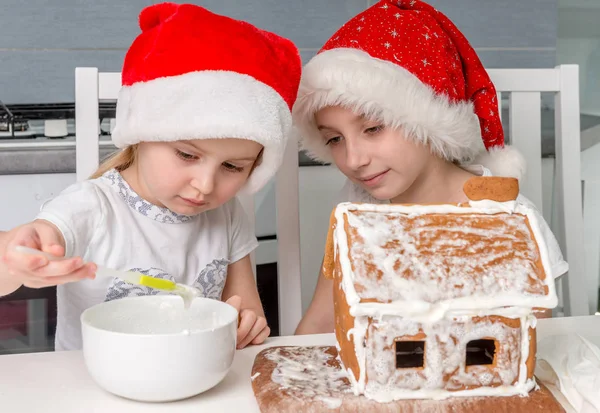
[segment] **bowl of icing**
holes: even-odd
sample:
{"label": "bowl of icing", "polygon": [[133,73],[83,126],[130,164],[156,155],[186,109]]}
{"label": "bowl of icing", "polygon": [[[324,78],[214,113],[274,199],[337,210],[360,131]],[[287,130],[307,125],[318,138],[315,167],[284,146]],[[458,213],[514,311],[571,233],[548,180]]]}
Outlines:
{"label": "bowl of icing", "polygon": [[238,313],[234,307],[220,301],[204,298],[195,298],[189,308],[185,309],[181,297],[165,295],[131,297],[102,303],[85,310],[81,316],[84,360],[91,377],[102,389],[119,396],[143,402],[163,402],[184,399],[197,395],[213,387],[223,380],[230,368],[235,354]]}

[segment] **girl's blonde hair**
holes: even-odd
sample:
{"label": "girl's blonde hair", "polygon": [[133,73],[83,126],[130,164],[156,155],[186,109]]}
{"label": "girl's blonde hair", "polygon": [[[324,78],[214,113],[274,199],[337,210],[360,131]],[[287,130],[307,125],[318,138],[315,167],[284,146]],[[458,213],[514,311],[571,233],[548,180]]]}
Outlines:
{"label": "girl's blonde hair", "polygon": [[133,164],[136,158],[137,154],[137,149],[138,145],[134,144],[123,149],[113,154],[102,162],[96,171],[91,175],[90,179],[94,179],[98,178],[111,169],[115,169],[120,172],[125,170]]}

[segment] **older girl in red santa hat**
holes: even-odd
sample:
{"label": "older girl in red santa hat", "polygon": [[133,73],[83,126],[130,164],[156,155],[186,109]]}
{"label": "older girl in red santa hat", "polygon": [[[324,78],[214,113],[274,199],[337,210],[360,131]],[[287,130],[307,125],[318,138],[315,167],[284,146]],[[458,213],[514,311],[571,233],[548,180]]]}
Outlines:
{"label": "older girl in red santa hat", "polygon": [[[129,284],[117,278],[95,277],[96,263],[120,270],[133,270],[154,277],[194,286],[202,296],[226,301],[239,308],[238,347],[264,342],[269,332],[253,276],[249,255],[258,244],[248,219],[235,195],[240,191],[255,192],[268,182],[280,165],[292,124],[291,107],[297,95],[301,66],[298,50],[290,41],[241,21],[218,15],[197,5],[165,3],[148,7],[141,12],[139,20],[141,32],[127,52],[122,72],[122,88],[117,101],[116,124],[112,137],[114,144],[122,150],[102,164],[90,180],[73,185],[43,206],[35,221],[0,235],[0,294],[8,294],[22,285],[35,288],[58,285],[58,319],[56,335],[56,350],[77,349],[82,345],[80,316],[85,309],[95,304],[128,296],[155,294],[150,289]],[[62,258],[58,261],[16,252],[14,247],[19,245],[38,249]]]}
{"label": "older girl in red santa hat", "polygon": [[[499,117],[496,91],[477,55],[464,36],[446,16],[426,3],[416,0],[382,0],[350,20],[331,37],[316,56],[304,67],[298,97],[293,109],[293,117],[304,147],[313,158],[335,164],[348,179],[338,201],[378,203],[457,203],[467,201],[462,185],[474,175],[522,177],[525,169],[524,159],[515,149],[504,145],[503,128]],[[332,282],[320,274],[313,299],[297,330],[297,334],[330,332],[334,329]],[[554,278],[562,275],[568,268],[552,233],[540,215],[546,241],[550,250]],[[530,203],[520,195],[519,201]]]}

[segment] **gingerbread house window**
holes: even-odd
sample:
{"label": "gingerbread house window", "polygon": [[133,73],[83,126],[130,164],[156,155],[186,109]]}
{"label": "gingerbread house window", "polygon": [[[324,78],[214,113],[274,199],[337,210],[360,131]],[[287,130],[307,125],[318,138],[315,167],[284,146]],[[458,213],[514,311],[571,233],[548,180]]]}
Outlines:
{"label": "gingerbread house window", "polygon": [[466,366],[487,365],[493,365],[496,352],[496,341],[492,339],[481,339],[479,340],[475,340],[468,342],[466,349]]}
{"label": "gingerbread house window", "polygon": [[395,341],[396,359],[396,369],[409,368],[420,368],[424,367],[425,351],[425,341]]}

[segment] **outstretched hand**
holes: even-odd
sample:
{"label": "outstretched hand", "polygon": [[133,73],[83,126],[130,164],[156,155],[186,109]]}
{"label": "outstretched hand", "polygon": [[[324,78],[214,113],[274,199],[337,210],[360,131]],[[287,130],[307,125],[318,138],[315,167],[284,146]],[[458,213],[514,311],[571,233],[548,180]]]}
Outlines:
{"label": "outstretched hand", "polygon": [[[24,225],[13,231],[6,237],[6,248],[0,252],[3,263],[7,269],[9,276],[23,285],[30,288],[40,288],[68,283],[85,279],[94,279],[96,266],[92,264],[86,264],[80,257],[64,258],[64,252],[63,242],[60,235],[55,231],[42,224],[31,223]],[[50,260],[42,255],[33,255],[25,254],[15,251],[15,246],[23,246],[36,249],[55,256],[57,258]]]}

